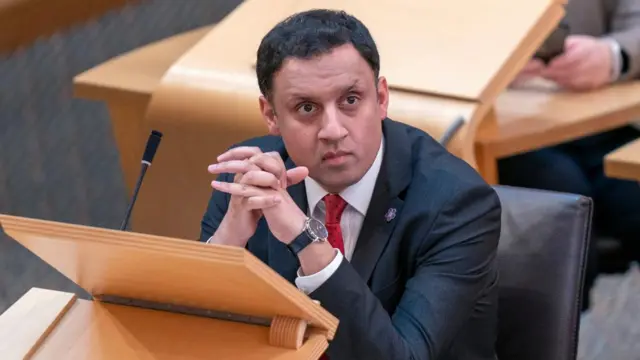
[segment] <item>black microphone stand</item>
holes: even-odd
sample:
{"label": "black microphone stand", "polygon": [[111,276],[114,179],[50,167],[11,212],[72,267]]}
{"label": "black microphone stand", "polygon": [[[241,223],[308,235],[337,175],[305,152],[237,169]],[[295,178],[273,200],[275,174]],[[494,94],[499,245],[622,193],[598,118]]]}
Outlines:
{"label": "black microphone stand", "polygon": [[119,230],[125,231],[128,225],[129,220],[145,175],[152,162],[162,137],[162,133],[153,129],[148,139],[141,163],[141,170],[136,183],[131,200],[128,206],[125,216]]}

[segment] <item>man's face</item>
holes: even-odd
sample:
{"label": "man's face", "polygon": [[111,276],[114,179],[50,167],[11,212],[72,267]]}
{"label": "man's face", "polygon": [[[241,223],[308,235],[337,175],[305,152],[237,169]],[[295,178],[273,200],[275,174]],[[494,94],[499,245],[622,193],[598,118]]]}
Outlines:
{"label": "man's face", "polygon": [[261,109],[271,134],[281,136],[289,154],[297,166],[306,166],[309,170],[309,176],[320,183],[328,191],[337,193],[360,180],[373,163],[380,146],[382,134],[381,121],[387,116],[388,94],[387,84],[385,78],[375,79],[373,71],[353,46],[349,44],[335,48],[332,52],[309,59],[288,58],[274,76],[270,103],[265,97],[260,98]]}

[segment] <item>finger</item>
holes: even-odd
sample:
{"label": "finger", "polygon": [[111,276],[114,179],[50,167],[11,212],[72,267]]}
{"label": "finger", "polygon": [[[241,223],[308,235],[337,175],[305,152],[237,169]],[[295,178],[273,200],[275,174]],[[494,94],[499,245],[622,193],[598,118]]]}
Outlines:
{"label": "finger", "polygon": [[244,209],[251,210],[263,209],[271,207],[277,205],[281,202],[281,197],[273,195],[275,196],[258,196],[246,198],[242,205]]}
{"label": "finger", "polygon": [[229,150],[222,154],[217,157],[218,162],[233,160],[242,160],[247,159],[262,152],[259,147],[240,146],[242,147],[237,147]]}
{"label": "finger", "polygon": [[574,79],[569,83],[568,83],[566,87],[574,91],[590,91],[595,89],[599,87],[600,83],[589,74],[585,74],[585,75],[578,77]]}
{"label": "finger", "polygon": [[268,187],[272,188],[276,190],[280,189],[280,182],[278,178],[274,175],[268,172],[259,170],[257,171],[250,171],[245,174],[244,175],[239,183],[260,187]]}
{"label": "finger", "polygon": [[588,65],[585,61],[581,60],[570,67],[566,68],[548,68],[541,73],[542,77],[555,82],[559,84],[572,83],[579,77],[589,76],[588,71]]}
{"label": "finger", "polygon": [[208,172],[213,174],[230,173],[246,173],[253,170],[260,170],[260,168],[256,165],[247,160],[231,160],[227,161],[224,161],[217,164],[213,164],[208,166]]}
{"label": "finger", "polygon": [[277,152],[271,151],[273,152],[267,152],[266,154],[274,158],[281,168],[282,169],[282,173],[280,181],[281,181],[281,185],[283,188],[287,188],[289,186],[288,182],[286,165],[285,165],[283,160],[280,154]]}
{"label": "finger", "polygon": [[295,185],[296,184],[304,180],[308,175],[308,169],[305,167],[297,167],[292,169],[291,169],[286,172],[287,182],[287,186]]}
{"label": "finger", "polygon": [[520,75],[534,76],[538,74],[545,66],[543,62],[541,60],[537,59],[531,59],[520,72]]}
{"label": "finger", "polygon": [[251,162],[257,165],[262,169],[271,173],[278,177],[283,188],[287,188],[286,169],[284,163],[280,156],[277,152],[270,152],[254,156],[250,160]]}
{"label": "finger", "polygon": [[227,193],[233,195],[244,197],[261,196],[265,195],[265,189],[261,189],[251,185],[235,183],[224,182],[216,181],[212,181],[211,185],[215,190]]}
{"label": "finger", "polygon": [[548,65],[543,71],[543,75],[548,76],[556,76],[560,73],[570,73],[576,70],[574,69],[579,66],[581,62],[588,58],[583,50],[583,47],[577,46],[569,47],[560,55],[551,60]]}
{"label": "finger", "polygon": [[276,158],[272,155],[266,154],[260,154],[252,157],[249,161],[253,164],[257,165],[261,169],[265,171],[269,172],[279,177],[283,175],[285,171],[284,163]]}

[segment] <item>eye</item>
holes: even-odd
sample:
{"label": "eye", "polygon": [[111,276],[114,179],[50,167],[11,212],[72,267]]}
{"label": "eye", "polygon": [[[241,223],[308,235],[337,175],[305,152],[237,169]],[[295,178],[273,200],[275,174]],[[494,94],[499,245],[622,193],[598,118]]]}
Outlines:
{"label": "eye", "polygon": [[316,109],[315,105],[314,105],[310,103],[304,103],[300,105],[299,105],[297,109],[298,112],[303,115],[307,115],[312,114],[315,110]]}
{"label": "eye", "polygon": [[357,96],[351,95],[346,97],[345,100],[346,105],[355,105],[358,101],[359,100]]}

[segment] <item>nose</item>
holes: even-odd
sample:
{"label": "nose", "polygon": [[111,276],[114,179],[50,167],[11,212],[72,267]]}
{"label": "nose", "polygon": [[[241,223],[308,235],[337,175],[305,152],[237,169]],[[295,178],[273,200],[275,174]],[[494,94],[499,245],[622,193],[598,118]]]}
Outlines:
{"label": "nose", "polygon": [[317,136],[322,140],[330,141],[333,142],[338,141],[346,137],[348,133],[347,129],[343,125],[342,118],[343,118],[340,112],[336,107],[326,108],[323,114],[322,126]]}

